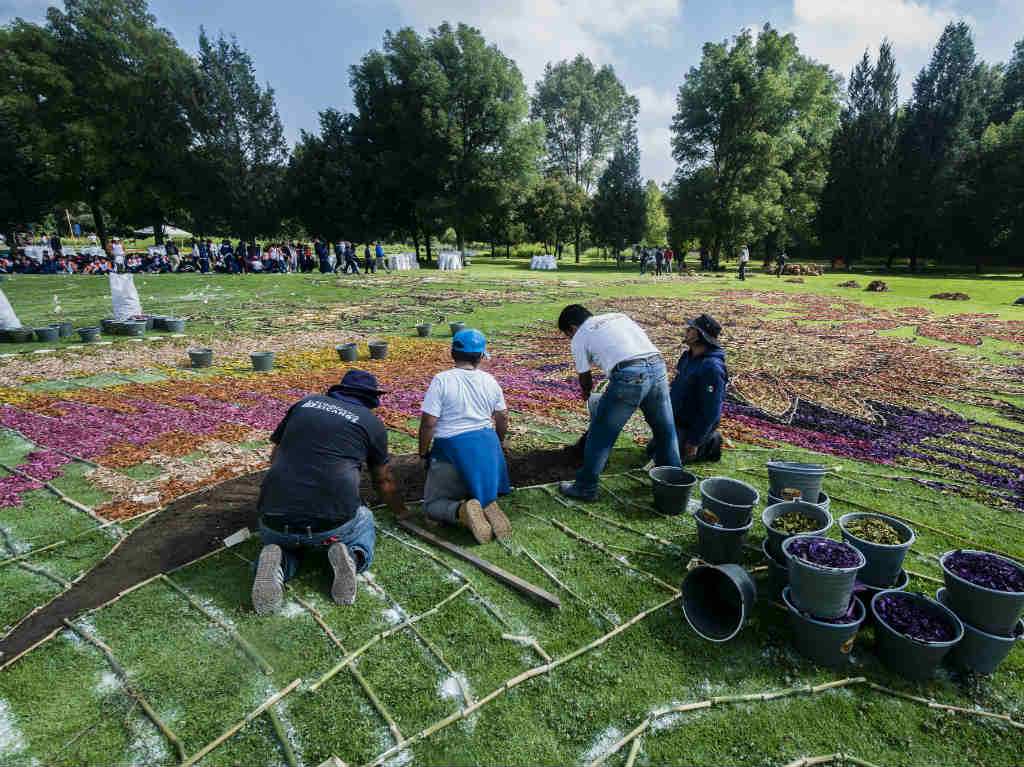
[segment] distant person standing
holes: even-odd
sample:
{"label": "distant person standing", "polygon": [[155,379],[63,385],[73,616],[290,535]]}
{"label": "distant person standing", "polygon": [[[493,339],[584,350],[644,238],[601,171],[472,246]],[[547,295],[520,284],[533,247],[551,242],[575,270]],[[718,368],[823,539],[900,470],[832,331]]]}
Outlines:
{"label": "distant person standing", "polygon": [[749,250],[747,246],[742,247],[739,259],[739,278],[741,281],[745,281],[745,275],[746,267],[749,261]]}
{"label": "distant person standing", "polygon": [[386,272],[390,272],[382,245],[381,241],[378,241],[376,245],[375,252],[376,260],[379,265],[383,267]]}
{"label": "distant person standing", "polygon": [[376,273],[376,268],[374,255],[371,251],[369,243],[367,243],[364,248],[364,274]]}
{"label": "distant person standing", "polygon": [[664,251],[664,256],[666,272],[670,275],[672,272],[674,253],[669,245]]}
{"label": "distant person standing", "polygon": [[783,273],[788,260],[788,256],[785,252],[781,252],[777,257],[776,261],[777,263],[777,268],[776,273],[777,279],[781,277]]}
{"label": "distant person standing", "polygon": [[124,270],[125,262],[125,250],[123,245],[118,237],[114,237],[110,247],[111,254],[113,257],[115,271],[121,274]]}
{"label": "distant person standing", "polygon": [[656,247],[654,250],[655,262],[655,273],[657,277],[663,274],[664,266],[664,254],[660,247]]}

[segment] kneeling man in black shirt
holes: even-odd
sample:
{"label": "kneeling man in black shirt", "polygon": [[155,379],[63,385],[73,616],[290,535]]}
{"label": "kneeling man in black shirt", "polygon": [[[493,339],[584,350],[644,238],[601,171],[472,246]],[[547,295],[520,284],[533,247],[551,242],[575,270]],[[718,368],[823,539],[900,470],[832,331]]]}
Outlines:
{"label": "kneeling man in black shirt", "polygon": [[309,395],[291,407],[270,438],[274,445],[270,467],[262,483],[258,506],[261,515],[260,532],[264,545],[259,558],[252,593],[253,608],[260,616],[276,612],[283,603],[283,583],[294,576],[304,549],[324,550],[335,574],[330,596],[338,604],[353,605],[356,593],[356,574],[369,568],[373,557],[375,537],[373,512],[361,501],[359,490],[360,466],[366,462],[376,491],[399,518],[409,513],[397,492],[388,464],[387,431],[372,409],[378,407],[380,394],[375,376],[362,370],[348,370],[340,384],[330,388],[325,395]]}

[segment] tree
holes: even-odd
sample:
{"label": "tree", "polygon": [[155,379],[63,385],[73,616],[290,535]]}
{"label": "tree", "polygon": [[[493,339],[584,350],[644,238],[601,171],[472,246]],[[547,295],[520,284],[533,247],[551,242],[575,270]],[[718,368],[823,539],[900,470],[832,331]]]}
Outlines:
{"label": "tree", "polygon": [[[712,250],[714,256],[777,231],[785,224],[790,201],[786,196],[794,182],[794,155],[806,148],[808,135],[814,132],[820,143],[820,114],[827,114],[836,100],[837,78],[825,67],[800,56],[794,36],[780,35],[767,23],[755,42],[748,29],[729,42],[705,44],[701,64],[690,70],[678,92],[676,113],[671,124],[673,156],[680,165],[676,178],[675,212],[698,217],[689,225],[672,226],[676,231],[703,231],[702,244]],[[692,204],[699,200],[707,209],[698,212]]]}
{"label": "tree", "polygon": [[[634,124],[624,131],[610,162],[600,176],[591,209],[591,228],[594,238],[601,244],[611,247],[616,257],[628,244],[637,242],[644,235],[644,225],[649,213],[650,197],[645,193],[639,168],[640,153]],[[656,204],[660,205],[660,195]]]}
{"label": "tree", "polygon": [[546,250],[550,244],[557,256],[561,257],[562,245],[573,230],[574,223],[585,211],[586,199],[578,185],[563,174],[557,172],[548,175],[527,196],[520,211],[521,219],[533,238],[544,243]]}
{"label": "tree", "polygon": [[288,153],[273,91],[269,84],[262,87],[257,83],[251,58],[234,37],[229,40],[222,35],[212,41],[201,28],[199,37],[200,111],[201,117],[193,160],[190,207],[199,216],[215,216],[218,223],[248,239],[276,231],[283,215],[280,199]]}
{"label": "tree", "polygon": [[10,25],[0,28],[0,73],[0,155],[4,160],[0,165],[0,228],[13,248],[17,241],[15,237],[19,228],[40,221],[57,203],[59,191],[57,186],[55,148],[47,128],[48,99],[67,92],[68,85],[63,72],[56,62],[56,45],[52,36],[43,28],[17,20]]}
{"label": "tree", "polygon": [[886,40],[880,45],[877,63],[873,63],[866,51],[849,78],[846,104],[839,116],[840,126],[831,138],[828,180],[823,191],[818,223],[822,241],[833,258],[842,257],[847,266],[869,254],[884,254],[889,248],[885,231],[893,179],[894,152],[898,133],[898,77],[890,43]]}
{"label": "tree", "polygon": [[656,182],[649,179],[645,192],[645,224],[643,230],[643,238],[648,244],[658,245],[666,242],[668,227],[668,222],[665,212],[663,196]]}
{"label": "tree", "polygon": [[[635,97],[630,96],[609,65],[596,69],[589,59],[579,53],[574,59],[546,65],[543,78],[537,83],[530,110],[531,117],[542,121],[546,129],[546,150],[548,170],[558,169],[580,187],[584,194],[589,195],[605,164],[619,141],[621,134],[635,119],[638,112],[638,103]],[[574,221],[574,235],[577,263],[579,259],[584,218]]]}
{"label": "tree", "polygon": [[1015,42],[1014,50],[1010,60],[1006,67],[1002,83],[1002,90],[995,110],[992,115],[991,121],[995,123],[1006,123],[1018,111],[1024,108],[1024,39]]}
{"label": "tree", "polygon": [[921,258],[928,253],[939,259],[960,249],[966,236],[954,223],[961,219],[955,213],[964,207],[965,188],[961,165],[976,149],[987,120],[985,82],[991,77],[988,69],[977,62],[970,29],[965,22],[947,24],[928,63],[915,78],[912,98],[901,126],[898,144],[898,177],[896,214],[893,225],[903,253],[909,258],[911,271],[916,271]]}

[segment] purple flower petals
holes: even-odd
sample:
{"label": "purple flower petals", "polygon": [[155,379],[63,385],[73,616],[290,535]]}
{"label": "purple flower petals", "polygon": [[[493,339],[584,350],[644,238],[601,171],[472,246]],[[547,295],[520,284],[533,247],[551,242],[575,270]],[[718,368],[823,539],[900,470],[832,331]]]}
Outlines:
{"label": "purple flower petals", "polygon": [[1024,592],[1024,567],[1016,563],[1011,563],[1003,558],[983,552],[972,552],[957,550],[943,559],[947,569],[959,577],[973,584],[998,591],[1019,593]]}
{"label": "purple flower petals", "polygon": [[857,550],[845,543],[818,536],[796,536],[786,541],[784,545],[789,554],[816,566],[835,569],[843,569],[861,566],[863,562],[863,557]]}
{"label": "purple flower petals", "polygon": [[954,624],[945,616],[940,616],[937,610],[929,607],[913,596],[902,593],[889,593],[878,597],[875,603],[878,616],[892,630],[923,642],[947,642],[953,640],[957,634]]}

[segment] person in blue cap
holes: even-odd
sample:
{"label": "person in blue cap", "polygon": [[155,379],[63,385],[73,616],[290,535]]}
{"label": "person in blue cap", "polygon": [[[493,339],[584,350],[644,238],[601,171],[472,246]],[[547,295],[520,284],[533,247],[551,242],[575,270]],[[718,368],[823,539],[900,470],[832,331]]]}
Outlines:
{"label": "person in blue cap", "polygon": [[[687,327],[684,338],[687,348],[677,363],[677,374],[670,387],[670,396],[682,462],[686,464],[703,461],[720,461],[723,439],[718,429],[721,417],[725,392],[729,379],[725,354],[719,341],[721,326],[710,314],[703,314],[693,320],[685,320]],[[648,452],[653,458],[653,447],[649,446]]]}
{"label": "person in blue cap", "polygon": [[470,530],[477,543],[488,543],[493,537],[504,538],[510,533],[510,524],[496,499],[511,492],[503,445],[508,430],[507,406],[500,386],[493,376],[478,368],[482,358],[489,358],[484,335],[475,329],[465,329],[455,334],[452,340],[451,354],[454,367],[434,375],[422,403],[419,431],[419,452],[428,467],[424,493],[424,513],[428,518],[457,524]]}
{"label": "person in blue cap", "polygon": [[386,392],[378,390],[375,375],[354,368],[324,394],[307,396],[292,406],[270,437],[273,447],[270,467],[262,482],[258,503],[262,546],[251,594],[254,610],[262,616],[276,612],[283,603],[283,583],[295,575],[303,552],[313,549],[325,552],[334,574],[331,595],[336,604],[352,605],[356,597],[356,574],[369,568],[374,554],[375,530],[373,514],[360,497],[360,466],[366,462],[377,494],[400,519],[410,514],[398,493],[390,471],[386,428],[373,412]]}

